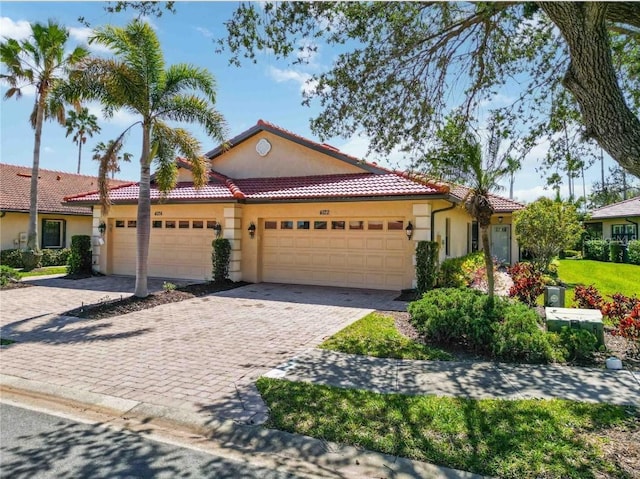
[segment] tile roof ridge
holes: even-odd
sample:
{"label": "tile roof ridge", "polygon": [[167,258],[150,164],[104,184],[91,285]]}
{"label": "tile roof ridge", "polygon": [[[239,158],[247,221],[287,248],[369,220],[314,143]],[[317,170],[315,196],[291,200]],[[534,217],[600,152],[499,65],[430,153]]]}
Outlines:
{"label": "tile roof ridge", "polygon": [[209,172],[210,175],[219,180],[223,182],[227,187],[235,199],[246,199],[245,195],[235,183],[233,179],[212,169]]}
{"label": "tile roof ridge", "polygon": [[[63,201],[67,201],[79,199],[82,197],[88,196],[96,194],[99,194],[100,190],[93,190],[81,193],[73,195],[63,197]],[[132,186],[140,182],[130,182],[112,187],[107,189],[109,192]]]}

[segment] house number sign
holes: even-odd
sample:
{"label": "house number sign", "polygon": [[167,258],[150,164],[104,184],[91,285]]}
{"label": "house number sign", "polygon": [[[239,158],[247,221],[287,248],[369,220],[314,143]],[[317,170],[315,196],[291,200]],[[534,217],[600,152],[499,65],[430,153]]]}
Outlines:
{"label": "house number sign", "polygon": [[330,211],[331,210],[325,209],[324,210],[320,210],[320,215],[329,215]]}

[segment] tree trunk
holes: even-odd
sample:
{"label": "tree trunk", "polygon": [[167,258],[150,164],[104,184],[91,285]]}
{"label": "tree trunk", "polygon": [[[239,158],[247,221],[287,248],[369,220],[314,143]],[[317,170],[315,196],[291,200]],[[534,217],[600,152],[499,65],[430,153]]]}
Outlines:
{"label": "tree trunk", "polygon": [[489,226],[485,224],[479,225],[480,229],[484,255],[487,278],[487,284],[488,294],[490,298],[494,297],[495,284],[494,282],[493,259],[491,253],[489,238]]}
{"label": "tree trunk", "polygon": [[579,105],[586,130],[586,136],[595,139],[603,149],[623,167],[640,178],[640,120],[631,110],[626,103],[616,77],[612,62],[609,34],[607,27],[607,8],[617,8],[601,2],[539,2],[540,6],[559,29],[567,44],[571,60],[563,81],[564,86],[571,92]]}
{"label": "tree trunk", "polygon": [[27,245],[27,249],[38,252],[40,249],[38,243],[38,187],[39,163],[42,128],[44,116],[44,98],[42,92],[38,92],[38,97],[36,111],[35,134],[33,154],[33,160],[30,187],[30,207],[28,231]]}
{"label": "tree trunk", "polygon": [[136,232],[137,240],[136,271],[136,282],[134,295],[137,297],[148,297],[148,258],[150,235],[150,165],[151,161],[150,154],[150,126],[148,122],[143,123],[143,145],[140,163],[140,172],[139,195],[137,213],[137,228]]}
{"label": "tree trunk", "polygon": [[78,159],[77,174],[80,174],[81,161],[81,157],[82,141],[79,141],[79,148]]}

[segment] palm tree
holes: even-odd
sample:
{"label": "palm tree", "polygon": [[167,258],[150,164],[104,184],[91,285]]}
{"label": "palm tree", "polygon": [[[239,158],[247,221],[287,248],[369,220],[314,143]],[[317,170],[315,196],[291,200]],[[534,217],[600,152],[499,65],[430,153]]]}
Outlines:
{"label": "palm tree", "polygon": [[37,226],[38,180],[42,127],[44,119],[56,118],[61,124],[65,121],[63,104],[58,101],[51,101],[50,92],[63,80],[70,69],[88,56],[88,51],[81,47],[74,48],[70,53],[66,53],[69,32],[59,24],[50,20],[47,24],[35,23],[31,24],[31,36],[27,39],[19,41],[12,39],[0,42],[0,58],[8,72],[0,75],[10,86],[5,94],[6,99],[13,97],[21,98],[24,88],[35,87],[35,99],[30,121],[35,132],[34,139],[33,158],[30,191],[30,211],[27,244],[27,249],[32,252],[28,267],[34,267],[39,260],[40,255],[37,240],[38,233]]}
{"label": "palm tree", "polygon": [[120,151],[123,145],[121,142],[119,145],[114,145],[114,140],[110,140],[108,143],[100,142],[94,147],[93,151],[94,155],[91,159],[101,162],[106,153],[110,151],[110,156],[105,159],[107,164],[106,169],[108,173],[111,173],[111,178],[113,179],[116,173],[120,172],[120,162],[130,162],[133,155],[126,152],[120,155]]}
{"label": "palm tree", "polygon": [[[73,83],[67,93],[72,98],[81,98],[101,101],[105,116],[110,117],[117,109],[124,109],[140,118],[123,131],[114,141],[102,157],[98,180],[102,206],[106,212],[109,206],[107,175],[114,151],[120,148],[128,132],[137,125],[142,128],[139,193],[137,216],[137,248],[135,296],[144,297],[148,296],[147,279],[147,265],[150,230],[150,188],[151,164],[154,160],[158,164],[155,179],[160,190],[166,192],[175,187],[177,176],[176,151],[191,162],[195,187],[202,187],[207,181],[206,159],[200,154],[200,144],[186,129],[170,126],[167,121],[194,123],[200,124],[214,141],[223,143],[226,129],[222,115],[211,106],[215,103],[215,80],[208,70],[185,64],[177,64],[165,68],[164,57],[156,34],[149,25],[139,20],[134,20],[125,27],[106,26],[95,31],[90,41],[105,44],[116,56],[110,59],[92,58],[73,74]],[[194,91],[204,95],[199,97]]]}
{"label": "palm tree", "polygon": [[82,145],[86,143],[87,137],[93,137],[93,133],[99,133],[101,129],[97,123],[97,117],[89,112],[88,108],[84,107],[78,113],[74,110],[69,110],[67,113],[67,118],[64,125],[67,127],[66,136],[67,137],[73,133],[72,141],[77,144],[79,149],[78,156],[78,160],[77,173],[80,174]]}
{"label": "palm tree", "polygon": [[489,197],[491,191],[500,189],[499,181],[509,173],[509,167],[507,163],[508,153],[499,154],[501,136],[497,123],[492,120],[489,126],[489,138],[486,154],[483,154],[482,146],[476,135],[470,130],[463,117],[453,116],[448,119],[444,127],[436,133],[433,149],[427,154],[425,161],[428,172],[446,180],[464,184],[470,188],[463,204],[468,213],[477,221],[480,231],[487,277],[488,294],[493,299],[495,288],[493,262],[489,239],[489,228],[494,210]]}

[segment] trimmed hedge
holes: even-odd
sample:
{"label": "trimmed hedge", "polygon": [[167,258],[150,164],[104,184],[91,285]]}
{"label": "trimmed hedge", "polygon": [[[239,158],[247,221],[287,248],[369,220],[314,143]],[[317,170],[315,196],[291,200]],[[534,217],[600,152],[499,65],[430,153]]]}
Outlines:
{"label": "trimmed hedge", "polygon": [[610,257],[609,244],[604,240],[590,240],[584,242],[584,258],[586,259],[599,261],[608,262]]}
{"label": "trimmed hedge", "polygon": [[632,264],[640,265],[640,240],[633,240],[628,242],[628,262]]}
{"label": "trimmed hedge", "polygon": [[[66,265],[71,251],[68,247],[64,249],[47,249],[41,250],[42,254],[41,265],[42,267],[53,266],[61,266]],[[20,269],[24,267],[20,250],[18,249],[8,249],[0,251],[0,264],[8,266],[13,268]]]}
{"label": "trimmed hedge", "polygon": [[448,258],[441,263],[438,276],[437,286],[443,288],[458,288],[466,286],[472,283],[476,273],[480,268],[484,267],[484,255],[482,251],[478,251],[461,257],[453,258]]}
{"label": "trimmed hedge", "polygon": [[416,266],[417,288],[418,295],[434,288],[438,275],[438,264],[439,242],[419,241],[416,248]]}
{"label": "trimmed hedge", "polygon": [[91,237],[87,235],[74,235],[71,239],[71,252],[68,259],[68,275],[75,275],[92,274],[92,260]]}

